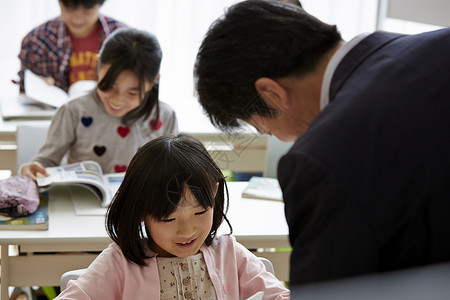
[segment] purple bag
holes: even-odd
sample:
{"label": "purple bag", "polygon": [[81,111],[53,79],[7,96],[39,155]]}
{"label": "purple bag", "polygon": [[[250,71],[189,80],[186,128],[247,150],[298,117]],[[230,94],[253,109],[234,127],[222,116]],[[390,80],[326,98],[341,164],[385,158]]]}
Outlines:
{"label": "purple bag", "polygon": [[12,176],[8,178],[0,181],[0,215],[11,217],[18,217],[27,216],[35,212],[39,205],[39,192],[36,183],[31,178],[24,176]]}

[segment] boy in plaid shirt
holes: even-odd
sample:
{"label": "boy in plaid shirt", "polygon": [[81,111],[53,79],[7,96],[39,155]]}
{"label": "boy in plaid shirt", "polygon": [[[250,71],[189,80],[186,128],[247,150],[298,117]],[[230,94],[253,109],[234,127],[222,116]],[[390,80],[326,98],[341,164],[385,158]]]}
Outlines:
{"label": "boy in plaid shirt", "polygon": [[61,15],[33,29],[23,40],[20,54],[21,66],[19,73],[20,92],[24,93],[24,70],[27,69],[42,77],[50,84],[54,84],[67,92],[70,85],[79,80],[96,80],[96,66],[97,54],[105,38],[116,29],[127,26],[116,20],[99,14],[99,9],[105,0],[59,0]]}

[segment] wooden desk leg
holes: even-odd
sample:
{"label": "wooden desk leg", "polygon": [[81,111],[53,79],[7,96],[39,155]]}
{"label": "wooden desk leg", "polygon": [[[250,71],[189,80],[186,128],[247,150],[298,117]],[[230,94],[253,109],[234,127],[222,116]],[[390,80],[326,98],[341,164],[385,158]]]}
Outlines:
{"label": "wooden desk leg", "polygon": [[1,249],[1,278],[0,276],[1,284],[1,290],[0,299],[9,299],[8,291],[9,283],[8,277],[9,271],[9,245],[7,244],[2,244],[0,245]]}

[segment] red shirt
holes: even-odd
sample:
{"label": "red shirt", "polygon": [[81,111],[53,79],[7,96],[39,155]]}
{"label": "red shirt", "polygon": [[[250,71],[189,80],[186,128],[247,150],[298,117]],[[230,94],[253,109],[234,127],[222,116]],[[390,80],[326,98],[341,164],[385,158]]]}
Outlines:
{"label": "red shirt", "polygon": [[81,38],[71,36],[72,46],[72,52],[70,56],[69,67],[69,81],[70,85],[77,81],[84,80],[96,80],[96,71],[97,55],[101,46],[101,43],[99,39],[100,31],[100,27],[97,25],[93,31],[88,36]]}

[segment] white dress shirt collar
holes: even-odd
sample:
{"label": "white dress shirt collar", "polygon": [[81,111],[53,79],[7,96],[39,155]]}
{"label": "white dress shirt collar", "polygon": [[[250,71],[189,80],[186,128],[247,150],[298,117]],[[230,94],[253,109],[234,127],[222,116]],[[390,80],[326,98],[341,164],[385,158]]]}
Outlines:
{"label": "white dress shirt collar", "polygon": [[342,60],[349,51],[370,34],[368,33],[364,33],[355,37],[351,40],[343,44],[335,53],[330,60],[327,66],[325,71],[321,89],[320,106],[321,111],[328,105],[329,101],[329,91],[332,78],[337,67]]}

